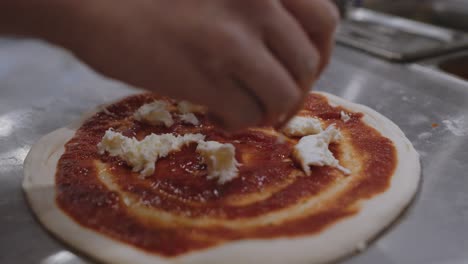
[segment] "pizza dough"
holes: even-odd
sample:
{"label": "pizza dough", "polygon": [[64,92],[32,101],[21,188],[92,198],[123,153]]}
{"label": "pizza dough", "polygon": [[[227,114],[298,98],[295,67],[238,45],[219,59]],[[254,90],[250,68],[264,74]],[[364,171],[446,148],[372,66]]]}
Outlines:
{"label": "pizza dough", "polygon": [[232,241],[205,249],[190,252],[172,257],[165,257],[145,251],[82,226],[61,210],[56,203],[56,193],[55,178],[58,161],[64,152],[64,145],[74,136],[75,132],[89,115],[80,122],[53,132],[40,139],[33,147],[25,160],[23,188],[33,211],[44,226],[57,237],[78,250],[100,261],[111,263],[208,263],[323,263],[339,259],[360,249],[393,221],[409,203],[417,190],[420,174],[419,156],[401,130],[387,118],[367,107],[349,102],[327,93],[319,93],[327,98],[330,105],[342,107],[350,112],[363,113],[363,121],[392,141],[397,153],[397,163],[388,190],[368,200],[362,201],[358,213],[339,221],[315,234],[293,237],[281,237],[265,239],[245,239]]}

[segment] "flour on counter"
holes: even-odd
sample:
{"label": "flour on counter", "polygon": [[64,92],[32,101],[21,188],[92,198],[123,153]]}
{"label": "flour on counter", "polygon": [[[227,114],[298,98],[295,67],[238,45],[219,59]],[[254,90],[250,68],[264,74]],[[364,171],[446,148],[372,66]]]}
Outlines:
{"label": "flour on counter", "polygon": [[424,133],[420,133],[417,137],[418,137],[418,139],[422,140],[426,140],[430,138],[432,135],[430,132],[422,132]]}
{"label": "flour on counter", "polygon": [[442,122],[448,130],[457,136],[467,136],[468,134],[468,124],[464,116],[462,116],[455,119],[449,120],[443,120]]}

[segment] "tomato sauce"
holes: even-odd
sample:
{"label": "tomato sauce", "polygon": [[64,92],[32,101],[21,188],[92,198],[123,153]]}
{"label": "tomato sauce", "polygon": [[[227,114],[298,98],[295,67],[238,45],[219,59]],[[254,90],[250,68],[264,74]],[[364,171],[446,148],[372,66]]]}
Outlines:
{"label": "tomato sauce", "polygon": [[[133,112],[144,104],[158,99],[171,100],[150,94],[143,94],[129,97],[107,107],[107,111],[97,113],[86,121],[67,144],[57,166],[56,182],[57,194],[56,200],[59,207],[79,224],[102,234],[155,254],[170,257],[242,239],[264,239],[316,235],[336,222],[359,212],[359,201],[370,198],[388,189],[397,161],[396,150],[391,141],[363,122],[361,113],[350,113],[351,120],[344,122],[339,118],[342,108],[330,106],[326,98],[317,94],[308,95],[302,114],[320,118],[328,125],[335,124],[342,132],[347,143],[352,146],[354,158],[361,160],[362,167],[358,174],[358,181],[351,184],[331,199],[323,202],[320,207],[311,206],[308,210],[289,214],[289,209],[318,197],[331,186],[349,177],[330,167],[312,167],[312,175],[305,176],[299,166],[290,157],[296,139],[281,141],[273,134],[255,130],[249,130],[228,134],[217,128],[204,115],[196,114],[201,123],[199,126],[184,125],[175,114],[175,124],[170,128],[147,125],[132,119]],[[206,135],[206,139],[234,144],[236,151],[236,159],[241,164],[238,177],[223,185],[217,184],[216,180],[207,180],[206,167],[192,144],[157,161],[154,174],[143,179],[119,158],[98,154],[96,146],[109,127],[127,136],[141,139],[151,133],[172,133],[176,134],[199,133]],[[137,199],[139,207],[157,214],[161,212],[174,216],[175,222],[157,218],[148,219],[139,214],[132,204],[128,205],[123,195]],[[104,163],[115,184],[119,186],[120,191],[111,190],[100,180],[96,161]],[[329,147],[339,160],[343,155],[338,142]],[[279,214],[271,221],[257,221],[269,213]]]}

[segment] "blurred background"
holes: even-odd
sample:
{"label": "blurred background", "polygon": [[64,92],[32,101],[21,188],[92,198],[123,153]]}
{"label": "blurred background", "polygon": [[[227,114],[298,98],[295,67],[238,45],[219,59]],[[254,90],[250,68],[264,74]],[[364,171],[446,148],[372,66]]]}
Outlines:
{"label": "blurred background", "polygon": [[339,7],[343,20],[337,36],[338,42],[367,52],[374,55],[391,61],[408,62],[427,59],[450,53],[450,56],[440,58],[427,64],[440,71],[465,80],[468,78],[468,55],[464,52],[454,54],[454,52],[466,50],[468,46],[468,0],[425,0],[415,1],[395,0],[391,1],[377,0],[334,0]]}
{"label": "blurred background", "polygon": [[389,14],[415,20],[426,23],[432,24],[438,26],[455,29],[461,31],[468,32],[468,1],[464,0],[421,0],[417,1],[405,0],[393,0],[389,1],[379,0],[365,0],[363,7]]}

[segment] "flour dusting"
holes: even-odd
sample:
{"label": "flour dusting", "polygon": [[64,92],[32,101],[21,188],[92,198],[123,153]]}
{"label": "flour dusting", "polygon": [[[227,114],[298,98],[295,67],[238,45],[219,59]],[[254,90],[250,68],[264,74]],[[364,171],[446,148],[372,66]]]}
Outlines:
{"label": "flour dusting", "polygon": [[430,138],[432,135],[430,132],[424,132],[418,135],[418,139],[422,140],[426,140]]}
{"label": "flour dusting", "polygon": [[455,119],[449,120],[443,120],[442,122],[448,130],[457,136],[467,136],[468,134],[468,125],[464,117],[465,116],[462,116]]}

